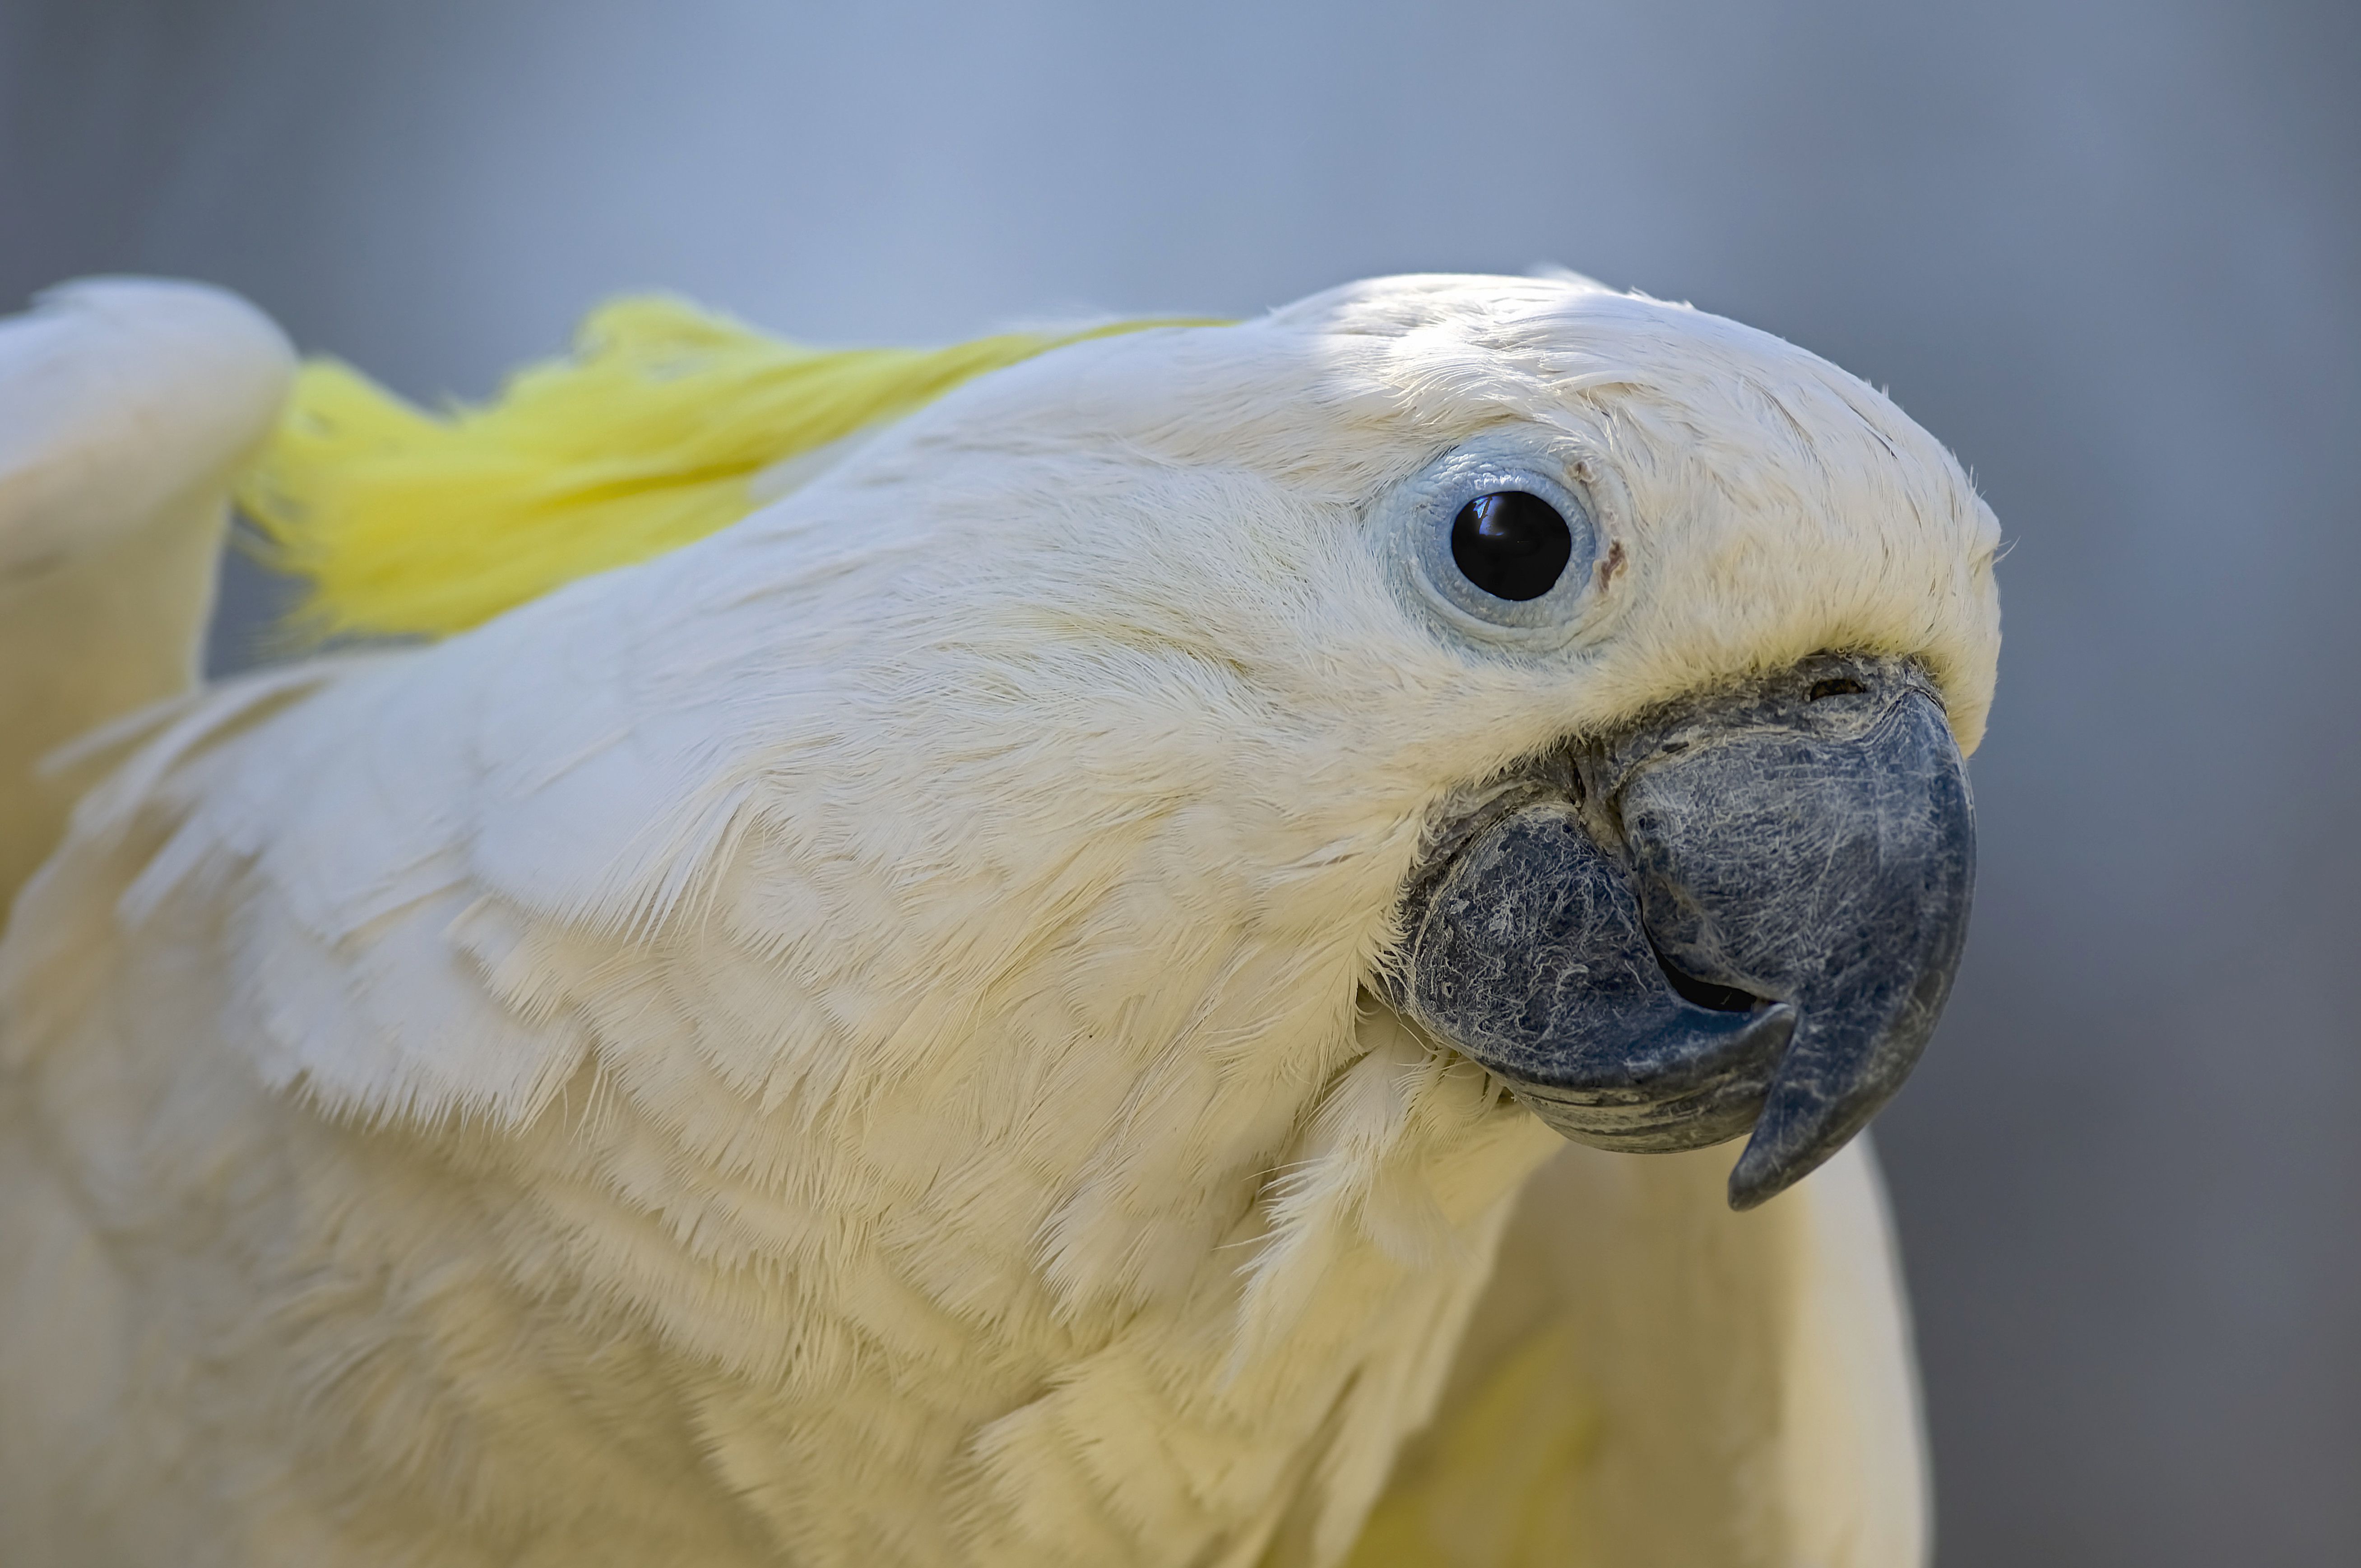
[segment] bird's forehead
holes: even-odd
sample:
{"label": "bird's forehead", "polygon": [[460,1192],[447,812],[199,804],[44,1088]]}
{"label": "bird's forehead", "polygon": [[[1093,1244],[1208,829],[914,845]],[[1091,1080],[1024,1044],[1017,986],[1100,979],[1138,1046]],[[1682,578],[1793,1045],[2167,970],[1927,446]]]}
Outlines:
{"label": "bird's forehead", "polygon": [[1345,488],[1383,484],[1446,444],[1502,424],[1569,432],[1602,451],[1639,491],[1707,486],[1732,499],[1723,521],[1743,523],[1751,498],[1759,521],[1774,524],[1786,503],[1806,503],[1839,528],[1901,504],[1954,528],[1963,548],[1990,550],[1993,525],[1949,453],[1882,393],[1822,358],[1773,335],[1700,310],[1609,291],[1581,280],[1423,276],[1370,280],[1314,296],[1243,328],[1216,330],[1137,349],[1168,355],[1181,381],[1202,381],[1183,401],[1201,413],[1195,424],[1144,411],[1182,455],[1246,460]]}
{"label": "bird's forehead", "polygon": [[1334,405],[1364,412],[1382,400],[1403,426],[1447,434],[1508,418],[1567,427],[1612,440],[1621,461],[1642,466],[1634,481],[1686,468],[1711,471],[1725,487],[1821,485],[1832,490],[1873,474],[1876,489],[1910,488],[1949,509],[1971,500],[1962,475],[1943,448],[1881,393],[1816,355],[1768,334],[1709,313],[1569,280],[1402,280],[1419,287],[1345,296],[1327,313],[1272,317],[1275,328],[1294,323],[1326,344],[1312,351],[1339,384]]}

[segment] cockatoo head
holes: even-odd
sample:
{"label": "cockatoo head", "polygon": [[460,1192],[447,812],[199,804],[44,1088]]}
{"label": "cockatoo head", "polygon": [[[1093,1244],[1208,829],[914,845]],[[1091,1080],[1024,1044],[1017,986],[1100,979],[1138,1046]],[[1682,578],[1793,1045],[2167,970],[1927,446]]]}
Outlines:
{"label": "cockatoo head", "polygon": [[[1352,284],[1240,325],[1154,327],[1038,349],[1007,338],[946,353],[1006,367],[758,482],[782,498],[644,565],[574,583],[434,652],[415,676],[488,716],[468,864],[481,897],[451,932],[525,1020],[568,994],[603,1038],[642,1037],[652,1014],[620,980],[676,935],[663,981],[702,1058],[764,1108],[793,1102],[907,1154],[904,1191],[941,1190],[957,1150],[1001,1149],[1039,1180],[1039,1214],[1080,1212],[1105,1190],[1103,1254],[1132,1259],[1142,1203],[1193,1224],[1272,1162],[1384,1023],[1480,1064],[1561,1133],[1613,1148],[1679,1149],[1752,1133],[1730,1192],[1754,1203],[1824,1159],[1896,1089],[1931,1032],[1961,948],[1973,857],[1963,752],[1982,730],[1997,654],[1996,525],[1951,457],[1879,393],[1806,352],[1723,319],[1564,278],[1410,277]],[[760,465],[785,408],[836,419],[887,356],[829,361],[654,304],[636,354],[524,378],[503,411],[443,427],[325,376],[248,498],[350,620],[351,592],[393,583],[431,611],[574,576],[548,549],[606,565],[685,526],[660,485]],[[414,1074],[371,1067],[338,1091],[362,1104],[452,1102],[521,1119],[566,1080],[577,1047],[463,1053]],[[518,966],[499,908],[531,928],[635,948]],[[514,513],[504,534],[465,510],[498,494]],[[663,1052],[616,1047],[618,1071],[651,1071]],[[305,1062],[314,1088],[338,1082],[335,1059]],[[584,516],[623,521],[592,548]]]}
{"label": "cockatoo head", "polygon": [[[1879,393],[1806,351],[1721,318],[1570,280],[1414,276],[1344,287],[1240,326],[1156,330],[1075,345],[975,382],[892,430],[734,535],[745,565],[697,546],[678,565],[717,625],[772,604],[732,663],[731,688],[755,706],[829,668],[831,696],[774,729],[759,773],[805,853],[887,862],[908,929],[961,1017],[1063,1017],[1066,1037],[1130,1064],[1104,1070],[1126,1119],[1158,1113],[1159,1059],[1187,1039],[1225,1080],[1316,1083],[1345,1057],[1353,1009],[1387,1008],[1494,1073],[1552,1127],[1604,1147],[1677,1150],[1752,1133],[1730,1185],[1741,1207],[1777,1192],[1842,1145],[1897,1088],[1933,1029],[1960,951],[1972,875],[1972,817],[1961,757],[1982,730],[1997,656],[1996,524],[1951,456]],[[870,803],[861,844],[811,838],[850,796]]]}

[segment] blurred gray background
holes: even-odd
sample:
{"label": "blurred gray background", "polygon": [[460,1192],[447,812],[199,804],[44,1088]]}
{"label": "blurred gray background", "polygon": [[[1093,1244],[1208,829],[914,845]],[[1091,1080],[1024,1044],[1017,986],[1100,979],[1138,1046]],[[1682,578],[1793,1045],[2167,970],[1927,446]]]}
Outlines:
{"label": "blurred gray background", "polygon": [[[610,291],[665,285],[819,343],[932,342],[1073,310],[1249,313],[1358,274],[1562,264],[1778,331],[1881,384],[1969,461],[2016,546],[2004,568],[2007,641],[1994,728],[1973,765],[1985,852],[1974,938],[1942,1037],[1878,1131],[1899,1206],[1929,1388],[1947,1565],[2361,1563],[2361,1022],[2356,1022],[2361,522],[2361,6],[2106,0],[1927,7],[1880,0],[1461,0],[1456,4],[801,4],[738,0],[0,0],[0,302],[96,269],[183,273],[242,289],[291,329],[413,394],[482,394]],[[237,663],[271,587],[246,570],[232,578],[218,659]]]}

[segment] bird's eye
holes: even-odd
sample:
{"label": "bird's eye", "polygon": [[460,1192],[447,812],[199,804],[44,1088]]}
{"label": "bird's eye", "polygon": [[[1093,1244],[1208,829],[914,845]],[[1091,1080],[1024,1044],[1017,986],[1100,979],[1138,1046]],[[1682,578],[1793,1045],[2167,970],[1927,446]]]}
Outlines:
{"label": "bird's eye", "polygon": [[1450,539],[1451,556],[1460,571],[1475,587],[1503,600],[1528,601],[1541,598],[1554,587],[1573,555],[1574,538],[1565,518],[1545,500],[1526,491],[1506,490],[1476,497],[1460,508],[1453,523]]}
{"label": "bird's eye", "polygon": [[1606,464],[1576,435],[1510,428],[1478,435],[1441,455],[1380,499],[1372,517],[1373,534],[1394,565],[1394,581],[1418,612],[1435,617],[1448,636],[1499,649],[1546,650],[1564,645],[1581,630],[1598,596],[1592,582],[1601,533],[1593,513],[1600,486],[1616,483]]}

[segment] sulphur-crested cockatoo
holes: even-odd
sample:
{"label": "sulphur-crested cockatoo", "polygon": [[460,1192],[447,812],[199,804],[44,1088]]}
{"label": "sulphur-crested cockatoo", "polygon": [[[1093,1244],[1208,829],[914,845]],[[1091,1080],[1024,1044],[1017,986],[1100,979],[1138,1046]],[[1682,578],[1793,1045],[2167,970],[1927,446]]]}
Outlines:
{"label": "sulphur-crested cockatoo", "polygon": [[[271,424],[291,362],[269,324],[222,295],[165,285],[88,284],[0,331],[0,683],[7,865],[32,872],[0,944],[0,1562],[30,1565],[1543,1564],[1896,1568],[1924,1554],[1921,1452],[1905,1317],[1862,1127],[1926,1042],[1960,951],[1973,850],[1961,758],[1982,729],[1996,661],[1995,524],[1948,454],[1877,392],[1800,349],[1714,316],[1565,279],[1409,277],[1345,287],[1241,325],[1168,325],[924,355],[803,356],[659,302],[611,316],[577,361],[524,377],[503,407],[429,419],[321,369],[243,493],[331,628],[423,632],[182,694],[230,477]],[[45,771],[32,754],[110,719]]]}

